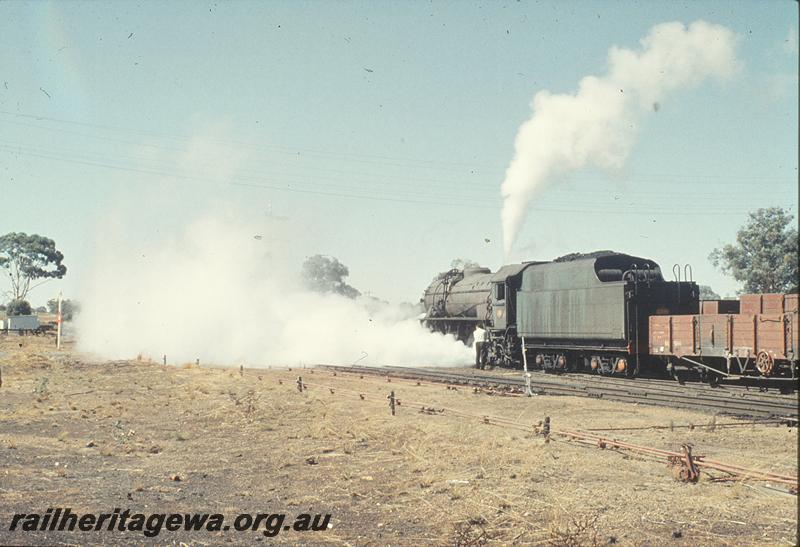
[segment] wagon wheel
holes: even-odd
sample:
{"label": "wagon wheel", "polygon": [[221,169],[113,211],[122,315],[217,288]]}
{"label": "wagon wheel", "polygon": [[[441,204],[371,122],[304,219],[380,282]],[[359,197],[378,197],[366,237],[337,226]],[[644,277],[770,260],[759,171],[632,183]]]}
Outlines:
{"label": "wagon wheel", "polygon": [[774,361],[771,355],[765,351],[761,350],[757,355],[755,364],[758,371],[764,376],[769,376],[772,374],[774,366]]}

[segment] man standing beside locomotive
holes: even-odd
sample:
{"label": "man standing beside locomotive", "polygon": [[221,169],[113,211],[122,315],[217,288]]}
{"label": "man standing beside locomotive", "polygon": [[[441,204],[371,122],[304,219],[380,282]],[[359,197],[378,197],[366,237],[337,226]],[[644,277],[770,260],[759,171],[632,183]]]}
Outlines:
{"label": "man standing beside locomotive", "polygon": [[481,370],[485,368],[486,360],[486,345],[485,341],[486,335],[486,331],[479,326],[476,326],[473,336],[473,344],[475,351],[475,355],[476,359],[475,366]]}

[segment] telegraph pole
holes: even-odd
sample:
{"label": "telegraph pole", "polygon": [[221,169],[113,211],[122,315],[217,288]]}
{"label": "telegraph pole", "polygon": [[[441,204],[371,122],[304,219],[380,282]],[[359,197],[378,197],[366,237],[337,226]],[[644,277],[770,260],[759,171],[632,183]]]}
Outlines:
{"label": "telegraph pole", "polygon": [[57,324],[57,349],[61,349],[62,323],[62,294],[60,290],[58,296],[57,316],[56,320]]}

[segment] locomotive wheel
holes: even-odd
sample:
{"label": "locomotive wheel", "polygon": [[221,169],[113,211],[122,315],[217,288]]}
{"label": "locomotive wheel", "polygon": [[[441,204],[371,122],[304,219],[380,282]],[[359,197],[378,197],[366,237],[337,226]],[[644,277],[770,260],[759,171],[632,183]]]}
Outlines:
{"label": "locomotive wheel", "polygon": [[596,370],[597,373],[602,376],[612,376],[614,373],[614,363],[606,361],[599,359],[598,362],[598,367]]}
{"label": "locomotive wheel", "polygon": [[764,376],[771,376],[774,368],[774,361],[771,355],[765,351],[761,350],[757,355],[756,360],[756,367],[759,372]]}

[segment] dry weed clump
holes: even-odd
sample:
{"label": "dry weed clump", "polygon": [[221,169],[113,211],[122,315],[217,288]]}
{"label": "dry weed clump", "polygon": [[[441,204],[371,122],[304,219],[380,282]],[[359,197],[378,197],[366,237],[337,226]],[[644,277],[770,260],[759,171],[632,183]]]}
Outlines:
{"label": "dry weed clump", "polygon": [[34,390],[34,394],[36,395],[36,402],[42,402],[48,399],[50,395],[50,391],[48,386],[49,382],[49,377],[43,377],[40,381]]}
{"label": "dry weed clump", "polygon": [[452,535],[452,544],[457,547],[480,547],[488,544],[490,537],[487,533],[485,526],[486,522],[483,518],[477,518],[462,522],[455,523]]}
{"label": "dry weed clump", "polygon": [[[561,512],[554,519],[551,523],[548,529],[548,544],[554,547],[577,547],[596,546],[600,545],[599,534],[597,524],[598,518],[598,514],[586,514],[582,515],[568,514]],[[612,539],[612,543],[616,541]]]}

